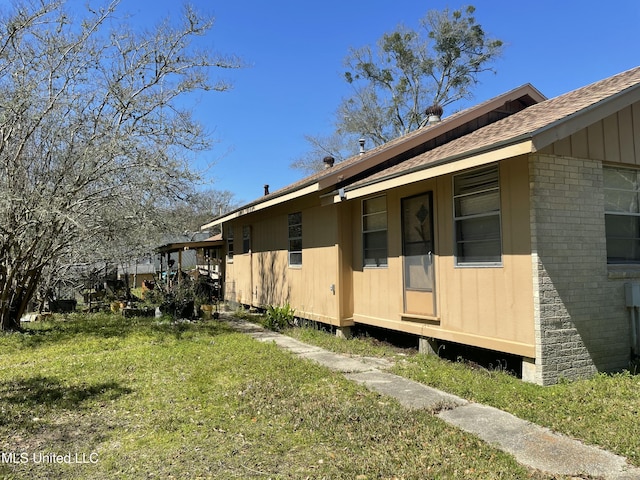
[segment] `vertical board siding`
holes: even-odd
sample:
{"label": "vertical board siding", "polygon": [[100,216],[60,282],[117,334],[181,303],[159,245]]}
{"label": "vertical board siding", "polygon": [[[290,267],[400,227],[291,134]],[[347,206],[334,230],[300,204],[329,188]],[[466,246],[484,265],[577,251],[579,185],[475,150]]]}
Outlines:
{"label": "vertical board siding", "polygon": [[[337,287],[339,278],[338,263],[337,230],[338,222],[335,207],[318,207],[306,201],[282,206],[272,211],[270,215],[249,215],[234,223],[237,231],[241,225],[252,225],[251,253],[235,254],[226,271],[226,283],[234,288],[232,300],[243,304],[265,308],[270,305],[279,306],[289,303],[299,314],[312,319],[334,324],[339,323],[339,297]],[[303,234],[302,266],[288,266],[288,214],[302,211]],[[332,284],[336,286],[335,294],[331,288]]]}
{"label": "vertical board siding", "polygon": [[633,164],[640,165],[640,103],[635,103],[573,134],[569,137],[557,141],[547,148],[543,149],[541,153],[549,153],[558,156],[598,160],[608,162]]}
{"label": "vertical board siding", "polygon": [[640,164],[640,103],[636,103],[631,106],[631,112],[632,130],[630,138],[625,138],[625,142],[626,141],[632,142],[635,159],[635,164]]}
{"label": "vertical board siding", "polygon": [[[361,205],[354,203],[354,215],[357,219],[352,228],[354,243],[353,253],[354,315],[359,322],[446,339],[462,335],[469,344],[487,348],[502,348],[506,351],[519,351],[526,346],[532,349],[535,341],[533,322],[533,286],[530,253],[528,161],[526,156],[503,162],[500,167],[501,185],[501,211],[503,234],[503,264],[498,267],[456,267],[453,249],[454,242],[452,176],[448,175],[387,191],[389,265],[384,268],[361,268],[362,246],[360,221]],[[401,199],[426,191],[434,191],[434,198],[436,307],[439,325],[427,324],[411,320],[411,315],[403,316],[403,282],[401,240]]]}
{"label": "vertical board siding", "polygon": [[[441,329],[478,336],[478,343],[484,338],[534,346],[533,309],[532,291],[533,287],[530,254],[529,204],[528,194],[529,190],[527,157],[520,157],[500,163],[500,182],[503,259],[502,266],[490,267],[456,267],[452,249],[447,247],[439,252],[438,285],[439,297],[441,304]],[[447,219],[452,218],[451,176],[439,181],[439,216]],[[453,246],[453,226],[451,221],[440,221],[439,226],[440,244]]]}

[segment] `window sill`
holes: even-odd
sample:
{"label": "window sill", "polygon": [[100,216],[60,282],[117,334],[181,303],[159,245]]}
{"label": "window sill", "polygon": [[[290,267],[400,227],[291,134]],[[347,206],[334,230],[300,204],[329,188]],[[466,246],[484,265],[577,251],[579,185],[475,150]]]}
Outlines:
{"label": "window sill", "polygon": [[608,279],[625,279],[640,278],[640,264],[620,264],[616,265],[612,264],[607,266],[608,272]]}
{"label": "window sill", "polygon": [[462,269],[471,268],[503,268],[504,264],[501,262],[488,262],[486,263],[465,263],[457,264],[456,263],[455,268],[464,268]]}
{"label": "window sill", "polygon": [[401,313],[400,317],[402,321],[408,321],[425,323],[431,325],[440,326],[441,321],[439,316],[426,315],[422,315],[407,313]]}

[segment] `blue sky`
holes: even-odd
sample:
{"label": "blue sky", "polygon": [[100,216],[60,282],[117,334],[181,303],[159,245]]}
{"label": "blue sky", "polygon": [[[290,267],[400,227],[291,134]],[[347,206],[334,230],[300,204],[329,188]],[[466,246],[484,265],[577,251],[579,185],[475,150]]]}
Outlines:
{"label": "blue sky", "polygon": [[[289,164],[307,150],[304,134],[327,135],[333,131],[334,112],[342,99],[350,94],[350,88],[343,79],[343,60],[349,49],[375,43],[378,38],[401,23],[411,28],[417,28],[419,19],[432,9],[457,8],[471,2],[476,8],[476,19],[490,36],[505,41],[504,55],[494,64],[497,74],[484,74],[472,101],[457,108],[477,103],[529,82],[550,98],[639,65],[640,2],[636,0],[587,1],[565,0],[527,2],[510,0],[481,0],[463,3],[405,0],[352,0],[313,2],[286,0],[191,0],[198,9],[215,17],[214,28],[203,42],[217,51],[242,57],[249,67],[239,70],[213,72],[235,84],[233,90],[222,93],[213,92],[200,95],[193,109],[196,117],[211,130],[217,141],[215,148],[195,160],[199,166],[215,162],[208,175],[211,188],[234,191],[238,201],[246,203],[262,195],[265,182],[273,191],[301,178],[301,172],[289,168]],[[147,21],[158,16],[177,15],[181,5],[174,0],[122,0],[121,8],[133,14],[133,20]]]}

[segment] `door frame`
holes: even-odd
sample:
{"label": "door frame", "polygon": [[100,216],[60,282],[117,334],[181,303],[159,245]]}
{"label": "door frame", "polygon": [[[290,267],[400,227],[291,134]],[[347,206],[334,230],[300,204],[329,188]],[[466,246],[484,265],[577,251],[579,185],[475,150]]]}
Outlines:
{"label": "door frame", "polygon": [[[437,304],[436,293],[437,283],[435,263],[436,258],[435,245],[436,234],[435,230],[434,199],[434,190],[428,190],[417,194],[400,198],[401,228],[402,267],[403,316],[413,316],[431,318],[437,317]],[[429,271],[426,276],[431,278],[431,286],[423,288],[413,288],[407,287],[407,244],[405,240],[406,233],[405,228],[405,202],[421,197],[427,197],[427,208],[425,220],[429,222],[429,228],[430,238],[428,239],[429,245],[427,246],[428,252],[424,256],[428,262]],[[413,293],[411,301],[414,304],[419,303],[421,307],[417,308],[409,305],[407,292]]]}

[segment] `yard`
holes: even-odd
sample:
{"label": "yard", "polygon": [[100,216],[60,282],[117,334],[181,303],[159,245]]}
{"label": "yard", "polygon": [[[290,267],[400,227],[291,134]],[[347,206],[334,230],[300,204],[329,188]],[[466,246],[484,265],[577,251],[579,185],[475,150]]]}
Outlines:
{"label": "yard", "polygon": [[[308,329],[290,329],[286,333],[308,343],[318,345],[326,349],[342,353],[355,352],[360,355],[389,357],[395,360],[392,372],[464,398],[471,401],[493,406],[522,418],[590,444],[595,445],[625,457],[634,465],[640,466],[640,375],[633,375],[628,371],[612,375],[600,374],[589,380],[571,382],[567,381],[548,387],[544,387],[521,381],[504,369],[498,357],[494,365],[486,368],[462,359],[454,363],[432,356],[400,353],[389,344],[365,337],[346,340],[318,330]],[[639,366],[633,365],[634,374]]]}
{"label": "yard", "polygon": [[[427,411],[407,411],[395,402],[349,382],[342,375],[235,332],[221,322],[178,323],[153,319],[125,319],[118,315],[98,314],[90,316],[74,315],[28,326],[25,333],[0,334],[0,477],[9,479],[54,478],[302,478],[387,479],[462,478],[469,479],[520,478],[550,478],[522,467],[510,457],[443,423]],[[397,356],[396,371],[489,403],[488,375],[496,382],[495,397],[511,394],[503,400],[546,421],[552,411],[562,412],[553,417],[560,427],[578,421],[562,415],[588,417],[577,425],[589,425],[588,431],[605,430],[605,439],[591,439],[639,463],[637,430],[640,377],[618,376],[545,389],[502,378],[502,373],[473,371],[461,365],[440,363],[418,356],[398,356],[394,349],[357,340],[337,342],[325,333],[298,331],[312,341],[332,343],[334,348]],[[607,431],[618,432],[618,445],[608,445]],[[441,372],[442,378],[429,378],[430,371]]]}

